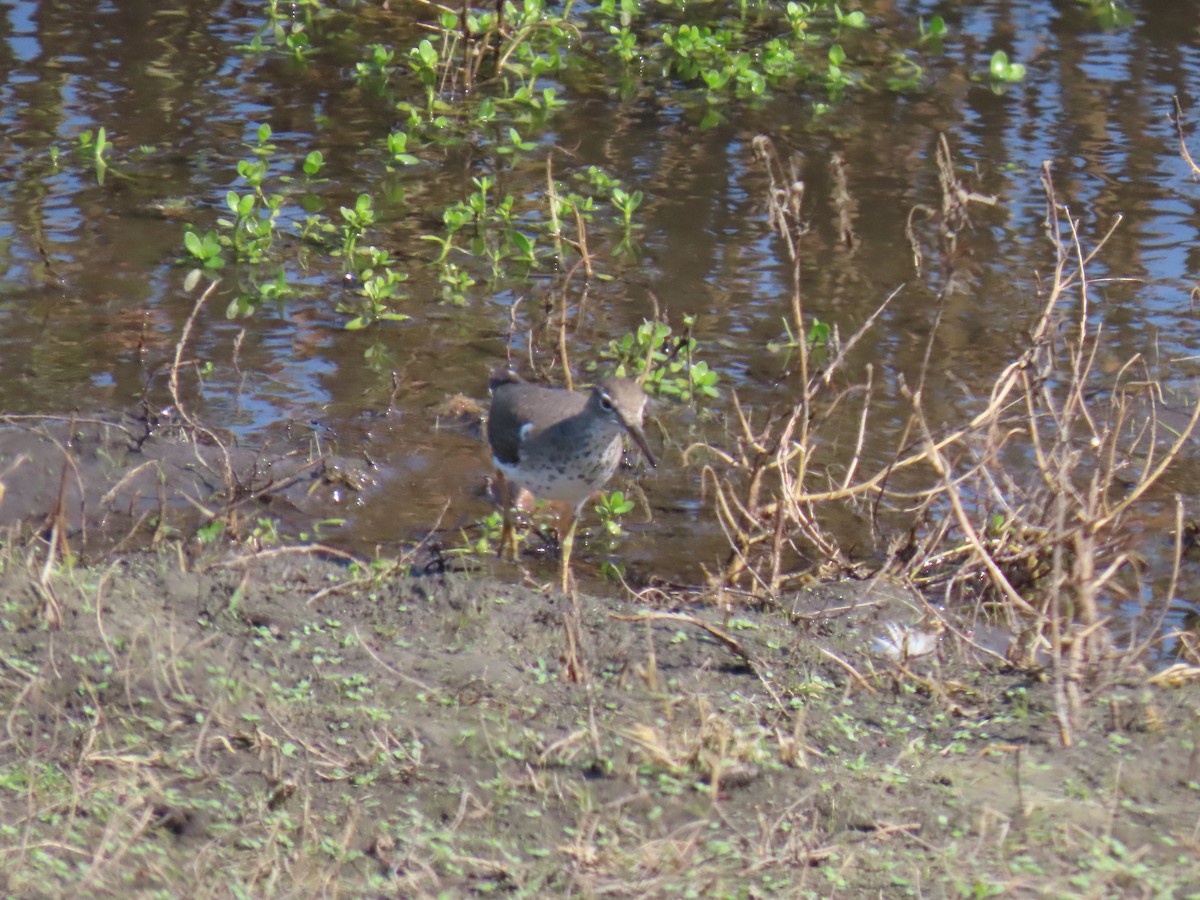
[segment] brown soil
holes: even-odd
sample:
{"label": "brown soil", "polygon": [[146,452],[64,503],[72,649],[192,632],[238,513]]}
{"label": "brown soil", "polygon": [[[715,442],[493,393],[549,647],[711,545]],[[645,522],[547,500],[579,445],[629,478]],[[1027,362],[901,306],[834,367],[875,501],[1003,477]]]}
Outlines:
{"label": "brown soil", "polygon": [[[897,585],[850,583],[822,586],[773,608],[740,608],[731,615],[668,598],[571,597],[469,574],[414,575],[409,564],[351,564],[305,547],[253,548],[250,536],[204,544],[158,532],[155,548],[46,565],[47,537],[57,521],[69,547],[81,545],[80,520],[116,505],[104,495],[132,469],[121,438],[76,439],[16,430],[3,451],[6,522],[33,524],[4,544],[0,647],[4,728],[0,733],[0,887],[8,896],[433,896],[731,897],[1186,896],[1200,891],[1196,819],[1198,688],[1152,688],[1143,675],[1096,690],[1084,739],[1061,748],[1049,687],[1031,675],[1011,672],[951,636],[905,672],[870,649],[887,622],[918,622],[919,605]],[[141,504],[176,515],[224,489],[164,452],[150,483],[121,485],[131,531]],[[64,459],[69,457],[71,500],[58,506]],[[73,452],[54,454],[26,445],[34,438]],[[158,472],[186,472],[160,493]],[[531,573],[551,584],[555,567],[549,562]]]}

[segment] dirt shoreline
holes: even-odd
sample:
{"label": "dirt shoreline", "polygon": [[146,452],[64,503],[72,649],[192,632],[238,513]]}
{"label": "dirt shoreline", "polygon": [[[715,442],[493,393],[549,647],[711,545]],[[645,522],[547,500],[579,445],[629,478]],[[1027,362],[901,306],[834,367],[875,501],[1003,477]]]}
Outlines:
{"label": "dirt shoreline", "polygon": [[[459,896],[498,891],[514,896],[1183,896],[1200,889],[1200,865],[1194,852],[1197,689],[1118,684],[1095,700],[1085,741],[1059,748],[1048,687],[1026,677],[963,661],[951,638],[906,676],[870,650],[871,637],[905,607],[900,588],[843,584],[817,588],[784,610],[742,610],[727,624],[709,609],[651,609],[615,598],[578,598],[462,575],[415,577],[382,568],[357,569],[304,552],[218,553],[190,561],[177,545],[56,571],[46,579],[10,545],[4,568],[3,660],[4,890],[11,896],[192,894],[196,896]],[[46,605],[57,605],[61,627],[45,628]],[[687,620],[690,616],[729,636],[736,646]]]}

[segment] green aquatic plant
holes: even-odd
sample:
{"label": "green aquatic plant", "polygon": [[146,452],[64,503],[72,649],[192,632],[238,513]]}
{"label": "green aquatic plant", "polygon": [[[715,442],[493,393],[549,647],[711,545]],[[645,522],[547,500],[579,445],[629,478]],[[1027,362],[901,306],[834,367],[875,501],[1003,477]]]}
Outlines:
{"label": "green aquatic plant", "polygon": [[441,286],[441,294],[443,301],[452,305],[465,305],[469,290],[477,284],[476,280],[466,271],[455,263],[442,260],[439,265],[438,272],[438,281]]}
{"label": "green aquatic plant", "polygon": [[1026,73],[1026,67],[1022,64],[1009,61],[1007,54],[1002,50],[997,50],[989,60],[989,77],[995,83],[1018,83],[1024,80]]}
{"label": "green aquatic plant", "polygon": [[426,111],[432,113],[437,106],[437,94],[440,77],[439,72],[442,65],[442,60],[437,50],[434,49],[432,42],[427,39],[422,39],[415,48],[409,50],[408,59],[410,67],[424,89],[426,101]]}
{"label": "green aquatic plant", "polygon": [[378,321],[405,321],[411,317],[393,310],[393,303],[404,298],[398,287],[408,276],[389,268],[385,268],[378,273],[371,272],[363,281],[355,303],[340,305],[339,311],[357,313],[343,326],[348,330],[360,330]]}
{"label": "green aquatic plant", "polygon": [[226,265],[222,252],[222,245],[218,235],[215,231],[209,230],[202,235],[191,226],[186,226],[184,237],[185,248],[190,255],[206,269],[217,269]]}
{"label": "green aquatic plant", "polygon": [[409,135],[402,131],[397,130],[389,134],[387,138],[387,148],[391,163],[407,167],[415,165],[419,162],[418,158],[410,153],[408,145]]}
{"label": "green aquatic plant", "polygon": [[341,252],[349,271],[355,268],[355,258],[359,240],[367,230],[375,224],[376,220],[371,197],[366,194],[359,194],[353,207],[340,207],[340,213],[343,219]]}
{"label": "green aquatic plant", "polygon": [[611,202],[622,215],[625,236],[627,239],[633,227],[632,215],[640,206],[644,198],[642,191],[638,190],[627,192],[621,188],[614,186],[611,196]]}
{"label": "green aquatic plant", "polygon": [[947,35],[947,28],[944,19],[939,15],[934,15],[930,19],[927,24],[923,17],[918,22],[918,28],[922,41],[939,41]]}
{"label": "green aquatic plant", "polygon": [[[827,356],[835,336],[830,325],[813,316],[808,321],[808,330],[805,336],[803,348],[810,358],[817,362],[823,362]],[[788,320],[784,318],[782,322],[786,336],[786,340],[769,342],[767,346],[771,352],[792,351],[801,349],[801,343]]]}
{"label": "green aquatic plant", "polygon": [[845,30],[864,30],[870,27],[865,14],[860,10],[855,10],[845,13],[841,9],[836,3],[833,7],[837,24],[837,30],[839,33]]}
{"label": "green aquatic plant", "polygon": [[839,99],[844,93],[847,88],[853,86],[859,77],[846,66],[846,53],[840,44],[833,44],[828,51],[828,66],[824,80],[827,91],[832,99]]}
{"label": "green aquatic plant", "polygon": [[264,186],[270,169],[270,158],[275,148],[270,142],[272,131],[265,123],[256,130],[256,142],[251,146],[252,158],[240,160],[236,165],[238,176],[244,181],[245,191],[231,190],[226,193],[225,206],[228,214],[217,219],[218,231],[201,234],[196,227],[189,227],[184,236],[185,250],[206,268],[217,268],[224,263],[224,251],[230,251],[234,262],[255,265],[268,261],[277,231],[277,224],[284,202],[283,194],[265,192]]}
{"label": "green aquatic plant", "polygon": [[223,245],[232,250],[235,261],[250,264],[260,263],[266,260],[275,236],[275,226],[283,199],[277,195],[264,200],[259,193],[248,193],[240,194],[235,191],[229,191],[225,199],[227,208],[232,214],[232,218],[224,217],[218,219],[217,224],[226,231],[221,240]]}
{"label": "green aquatic plant", "polygon": [[80,133],[77,138],[78,149],[89,158],[95,173],[97,184],[103,186],[109,166],[108,157],[111,152],[112,144],[108,141],[106,128],[102,126],[94,133],[89,129]]}
{"label": "green aquatic plant", "polygon": [[310,33],[315,21],[315,14],[323,12],[324,8],[319,0],[297,0],[288,4],[280,0],[266,0],[264,8],[264,23],[248,44],[240,45],[239,49],[254,55],[277,53],[286,56],[299,65],[306,65],[309,57],[312,53]]}
{"label": "green aquatic plant", "polygon": [[694,357],[699,346],[691,334],[695,319],[691,316],[684,316],[684,333],[673,338],[673,328],[664,322],[644,321],[636,330],[611,341],[599,351],[599,357],[615,365],[616,376],[640,378],[647,393],[694,401],[697,395],[710,398],[718,397],[719,374]]}
{"label": "green aquatic plant", "polygon": [[[616,186],[617,182],[593,168],[583,180],[600,186],[586,193],[573,192],[557,180],[545,195],[518,198],[511,193],[497,194],[497,175],[485,173],[471,178],[472,191],[442,211],[442,231],[420,235],[421,239],[437,245],[438,251],[432,262],[437,267],[444,300],[459,305],[465,303],[466,293],[482,276],[494,283],[518,271],[544,268],[551,251],[542,240],[548,237],[558,255],[571,246],[582,252],[582,245],[566,238],[564,223],[577,223],[583,228],[597,210],[596,195],[607,193],[626,223],[625,235],[634,227],[633,215],[641,201],[641,191],[626,192]],[[513,129],[507,144],[516,155],[532,147]]]}
{"label": "green aquatic plant", "polygon": [[393,48],[375,42],[366,48],[369,55],[367,59],[357,62],[352,76],[355,82],[361,86],[380,91],[386,86],[397,69],[395,62],[395,52]]}
{"label": "green aquatic plant", "polygon": [[307,33],[298,26],[294,26],[284,39],[284,44],[294,62],[301,64],[305,64],[311,51],[310,46],[310,39]]}
{"label": "green aquatic plant", "polygon": [[1078,0],[1086,7],[1088,12],[1102,29],[1113,29],[1129,27],[1136,23],[1136,16],[1122,4],[1114,0]]}
{"label": "green aquatic plant", "polygon": [[634,509],[634,502],[630,499],[626,498],[623,492],[615,490],[610,492],[602,492],[597,498],[593,507],[599,518],[603,530],[609,537],[616,538],[622,536],[624,532],[621,523],[621,519]]}
{"label": "green aquatic plant", "polygon": [[302,164],[302,170],[306,177],[312,179],[319,173],[324,166],[324,156],[322,152],[318,150],[314,150],[307,154]]}
{"label": "green aquatic plant", "polygon": [[916,91],[921,87],[924,76],[924,68],[904,53],[897,52],[892,55],[892,74],[887,77],[886,84],[888,90],[899,93],[904,93]]}

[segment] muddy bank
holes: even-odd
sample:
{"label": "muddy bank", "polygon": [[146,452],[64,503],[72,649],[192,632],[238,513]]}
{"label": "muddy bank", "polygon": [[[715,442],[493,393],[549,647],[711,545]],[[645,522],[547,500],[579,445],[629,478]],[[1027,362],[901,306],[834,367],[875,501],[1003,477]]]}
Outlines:
{"label": "muddy bank", "polygon": [[[456,896],[499,891],[515,896],[951,896],[972,895],[1181,896],[1200,888],[1200,867],[1193,852],[1197,689],[1150,687],[1143,679],[1112,686],[1094,699],[1086,740],[1059,748],[1046,685],[966,656],[952,635],[903,673],[870,646],[891,621],[913,621],[914,610],[902,589],[885,585],[835,584],[789,600],[787,609],[739,610],[728,621],[710,609],[561,594],[459,575],[411,578],[408,567],[351,566],[296,547],[252,553],[217,547],[192,558],[173,546],[43,573],[8,545],[0,634],[5,731],[1,750],[5,891],[13,896],[190,894],[201,896]],[[44,626],[52,604],[61,627]]]}

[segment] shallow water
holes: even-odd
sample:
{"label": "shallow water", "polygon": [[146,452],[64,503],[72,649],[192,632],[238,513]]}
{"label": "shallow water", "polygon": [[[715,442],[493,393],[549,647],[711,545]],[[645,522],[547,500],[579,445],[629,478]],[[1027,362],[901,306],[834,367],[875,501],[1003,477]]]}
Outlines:
{"label": "shallow water", "polygon": [[[879,390],[864,463],[888,460],[908,411],[897,384],[920,370],[940,293],[946,297],[926,394],[931,418],[952,423],[974,408],[1016,348],[1053,261],[1044,233],[1043,162],[1089,245],[1124,220],[1093,266],[1093,319],[1106,328],[1105,366],[1146,352],[1184,405],[1194,394],[1200,198],[1168,120],[1173,94],[1189,109],[1200,68],[1200,9],[1190,2],[1131,3],[1135,25],[1105,31],[1077,7],[1028,2],[862,4],[878,33],[916,36],[918,18],[941,14],[950,28],[941,50],[919,55],[927,75],[919,93],[853,92],[817,116],[813,87],[721,107],[723,121],[707,126],[703,97],[632,73],[618,90],[567,76],[556,86],[567,105],[529,125],[536,165],[507,169],[484,139],[417,151],[415,166],[389,166],[384,141],[402,119],[391,100],[355,84],[351,74],[367,43],[388,41],[404,53],[418,34],[405,12],[336,8],[311,26],[314,51],[306,64],[242,50],[266,22],[258,5],[235,3],[2,3],[0,7],[0,373],[5,412],[118,412],[147,396],[156,407],[170,405],[164,373],[199,290],[185,291],[184,222],[214,229],[229,190],[245,191],[236,162],[252,158],[258,126],[271,125],[268,188],[287,197],[271,266],[228,268],[194,328],[189,354],[207,367],[185,395],[194,415],[245,443],[284,451],[331,447],[372,473],[369,488],[325,513],[349,518],[337,540],[360,550],[421,538],[440,519],[447,543],[489,509],[482,489],[490,466],[476,430],[436,411],[458,392],[484,401],[486,373],[506,360],[550,362],[554,341],[536,330],[563,285],[549,268],[490,281],[480,260],[461,260],[477,279],[461,306],[443,302],[426,234],[438,232],[442,211],[471,191],[471,179],[487,171],[532,214],[545,192],[545,158],[565,183],[594,164],[645,195],[632,253],[612,253],[620,231],[604,219],[589,234],[604,280],[571,282],[570,356],[579,378],[605,345],[653,314],[653,296],[675,326],[693,314],[700,357],[721,373],[722,399],[699,410],[660,401],[651,430],[665,464],[642,481],[654,518],[635,517],[617,554],[635,569],[692,584],[725,553],[696,469],[681,466],[680,450],[697,439],[721,437],[732,390],[757,415],[796,396],[794,359],[770,349],[790,311],[790,269],[765,220],[766,177],[750,145],[764,131],[797,157],[805,187],[804,287],[806,311],[849,336],[892,290],[900,293],[855,353],[852,373],[872,362]],[[351,332],[336,304],[353,299],[340,258],[297,238],[304,217],[319,212],[340,225],[339,209],[370,193],[379,221],[362,240],[387,248],[406,274],[404,320]],[[948,138],[959,179],[996,203],[971,205],[971,227],[947,253],[929,227],[916,226],[924,261],[918,272],[905,228],[910,209],[942,202],[934,156],[939,134]],[[296,295],[245,318],[227,319],[228,304],[282,267]],[[1028,78],[999,92],[973,77],[999,47],[1028,67]],[[835,157],[843,160],[856,245],[848,248],[838,229]],[[102,185],[78,135],[102,126],[113,146]],[[305,178],[297,164],[314,148],[326,157],[319,178]],[[1197,477],[1191,464],[1169,488],[1194,495]]]}

